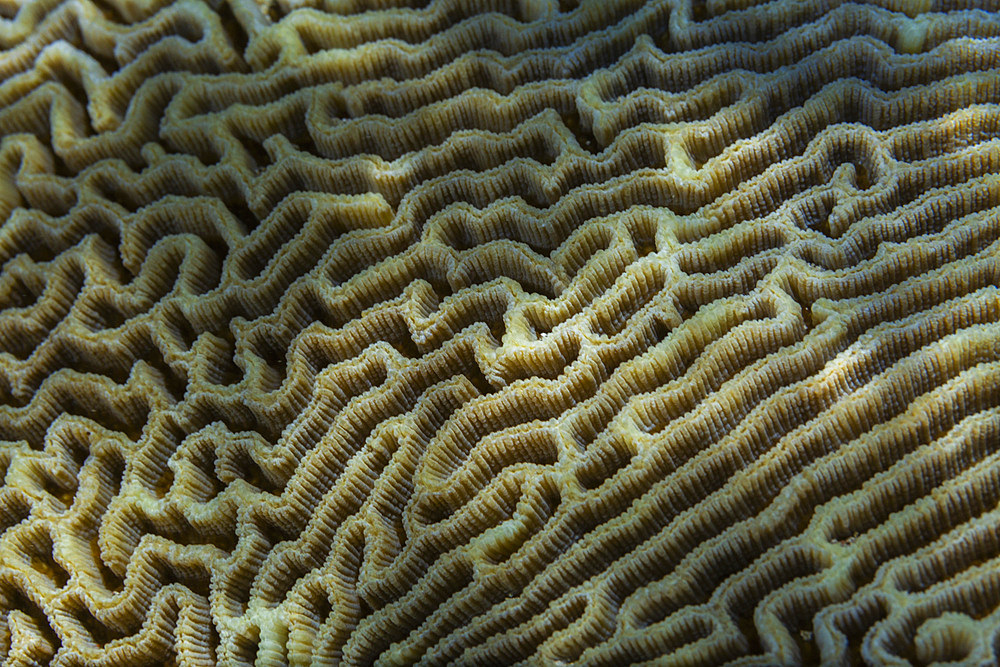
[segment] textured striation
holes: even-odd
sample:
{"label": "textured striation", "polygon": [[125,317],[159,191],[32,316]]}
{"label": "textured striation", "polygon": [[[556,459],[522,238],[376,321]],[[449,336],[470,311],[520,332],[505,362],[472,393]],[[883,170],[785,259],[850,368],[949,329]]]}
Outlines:
{"label": "textured striation", "polygon": [[9,665],[593,665],[996,664],[1000,628],[1000,5],[959,0],[882,0],[876,4],[733,0],[434,0],[409,8],[394,0],[0,0],[0,653]]}

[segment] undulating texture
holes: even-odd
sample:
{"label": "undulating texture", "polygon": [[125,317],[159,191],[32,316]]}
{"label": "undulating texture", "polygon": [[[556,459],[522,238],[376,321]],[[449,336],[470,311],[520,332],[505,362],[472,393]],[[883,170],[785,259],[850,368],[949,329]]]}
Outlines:
{"label": "undulating texture", "polygon": [[826,1],[434,0],[412,8],[393,0],[0,0],[0,653],[8,665],[596,665],[993,664],[1000,644],[1000,18],[996,1],[886,0],[870,5]]}

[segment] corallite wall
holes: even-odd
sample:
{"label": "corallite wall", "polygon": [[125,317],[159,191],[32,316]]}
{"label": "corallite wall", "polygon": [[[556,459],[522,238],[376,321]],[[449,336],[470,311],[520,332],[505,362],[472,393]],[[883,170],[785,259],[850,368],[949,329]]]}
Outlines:
{"label": "corallite wall", "polygon": [[435,0],[406,8],[391,0],[28,0],[0,0],[0,654],[10,666],[537,665],[990,665],[1000,652],[1000,6],[988,2],[831,1]]}

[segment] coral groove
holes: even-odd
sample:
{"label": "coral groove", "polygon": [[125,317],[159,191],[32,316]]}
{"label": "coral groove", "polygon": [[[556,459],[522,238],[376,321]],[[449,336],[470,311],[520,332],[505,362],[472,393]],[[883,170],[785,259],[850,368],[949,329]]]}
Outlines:
{"label": "coral groove", "polygon": [[829,665],[991,664],[1000,659],[1000,10],[995,2],[606,0],[434,0],[409,7],[396,0],[0,0],[0,652],[5,664],[109,667],[132,665],[542,664]]}

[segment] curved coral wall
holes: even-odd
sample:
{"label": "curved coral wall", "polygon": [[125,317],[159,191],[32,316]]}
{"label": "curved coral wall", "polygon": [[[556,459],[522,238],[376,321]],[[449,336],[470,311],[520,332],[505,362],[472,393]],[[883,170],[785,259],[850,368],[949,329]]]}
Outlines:
{"label": "curved coral wall", "polygon": [[0,650],[8,665],[628,664],[655,659],[665,665],[894,665],[997,661],[1000,584],[1000,16],[981,3],[692,0],[436,0],[408,9],[391,0],[27,0],[0,0]]}

